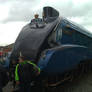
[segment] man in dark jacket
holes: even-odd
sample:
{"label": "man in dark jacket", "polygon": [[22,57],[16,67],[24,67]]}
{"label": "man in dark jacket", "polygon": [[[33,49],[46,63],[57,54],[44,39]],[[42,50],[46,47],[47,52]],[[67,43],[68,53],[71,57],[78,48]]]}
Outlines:
{"label": "man in dark jacket", "polygon": [[40,16],[37,14],[35,14],[34,17],[35,18],[31,20],[31,23],[38,23],[42,22],[42,19],[38,17]]}
{"label": "man in dark jacket", "polygon": [[0,73],[0,92],[2,92],[2,78]]}
{"label": "man in dark jacket", "polygon": [[7,84],[9,80],[8,76],[7,71],[1,64],[0,66],[0,92],[2,92],[2,89],[5,85],[6,87],[6,83]]}
{"label": "man in dark jacket", "polygon": [[19,85],[19,92],[30,92],[31,88],[30,90],[30,84],[33,78],[38,75],[40,74],[40,70],[35,64],[30,61],[24,60],[26,59],[22,56],[20,56],[19,59],[19,64],[16,65],[15,73],[15,77],[16,85]]}

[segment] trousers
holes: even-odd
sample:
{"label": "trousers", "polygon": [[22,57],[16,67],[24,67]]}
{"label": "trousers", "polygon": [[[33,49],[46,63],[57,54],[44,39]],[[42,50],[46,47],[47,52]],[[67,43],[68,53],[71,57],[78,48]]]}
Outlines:
{"label": "trousers", "polygon": [[31,88],[30,83],[26,84],[20,84],[19,87],[19,92],[31,92]]}

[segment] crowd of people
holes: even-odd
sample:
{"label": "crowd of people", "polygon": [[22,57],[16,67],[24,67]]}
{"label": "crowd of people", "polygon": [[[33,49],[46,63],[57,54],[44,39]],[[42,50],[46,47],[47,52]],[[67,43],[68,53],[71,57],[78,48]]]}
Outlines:
{"label": "crowd of people", "polygon": [[12,62],[12,66],[10,70],[8,70],[5,66],[4,68],[1,64],[0,67],[0,92],[2,92],[2,88],[7,85],[8,82],[12,80],[13,82],[13,92],[30,92],[31,88],[31,83],[35,77],[36,78],[40,73],[40,69],[39,66],[38,68],[36,64],[31,61],[30,61],[24,58],[26,57],[23,56],[19,56],[18,61],[19,62],[14,61],[14,60],[10,62]]}

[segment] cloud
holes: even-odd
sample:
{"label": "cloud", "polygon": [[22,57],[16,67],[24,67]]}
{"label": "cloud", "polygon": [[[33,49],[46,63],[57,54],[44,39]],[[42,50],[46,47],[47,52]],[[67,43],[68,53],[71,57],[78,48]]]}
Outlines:
{"label": "cloud", "polygon": [[[26,0],[18,0],[18,1],[14,0],[14,1],[10,2],[11,3],[11,6],[9,11],[9,14],[8,17],[1,22],[6,23],[11,21],[29,21],[33,17],[34,14],[34,8],[38,4],[39,4],[38,1],[35,0],[33,1],[33,0],[27,0],[27,1]],[[9,2],[8,3],[9,3]]]}
{"label": "cloud", "polygon": [[14,42],[18,35],[23,26],[27,24],[24,22],[9,22],[11,23],[1,24],[0,25],[0,45],[4,45],[12,43],[14,43]]}
{"label": "cloud", "polygon": [[[89,0],[85,2],[80,1],[82,2],[79,1],[79,0],[76,2],[75,2],[72,0],[13,0],[13,1],[11,0],[9,1],[12,1],[12,5],[10,9],[9,16],[2,22],[15,21],[30,21],[28,20],[32,19],[33,16],[35,11],[34,12],[35,8],[37,11],[39,6],[39,9],[45,6],[48,5],[52,6],[59,10],[62,16],[69,17],[80,17],[85,16],[85,17],[89,15],[87,14],[91,14],[92,16],[92,1],[90,0]],[[40,10],[39,11],[39,13],[41,13]],[[1,0],[2,2],[4,1],[2,0]]]}
{"label": "cloud", "polygon": [[2,2],[2,4],[7,2],[7,0],[0,0],[0,5]]}
{"label": "cloud", "polygon": [[[91,31],[92,27],[91,28],[92,24],[92,0],[0,0],[0,12],[1,10],[0,15],[0,35],[1,33],[0,37],[1,41],[0,39],[0,44],[13,42],[17,36],[21,29],[23,25],[29,22],[30,22],[33,17],[35,13],[39,13],[41,17],[42,13],[42,8],[45,6],[51,6],[58,10],[60,13],[60,15],[65,17],[78,23],[79,24],[83,25],[85,27],[89,30]],[[11,38],[7,41],[8,36],[10,36],[11,34]],[[2,40],[3,38],[3,42]]]}

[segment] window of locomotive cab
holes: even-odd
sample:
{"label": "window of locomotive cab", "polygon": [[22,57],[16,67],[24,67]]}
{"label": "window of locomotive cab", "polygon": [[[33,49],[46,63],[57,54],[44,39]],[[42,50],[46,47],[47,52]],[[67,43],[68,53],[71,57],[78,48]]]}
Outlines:
{"label": "window of locomotive cab", "polygon": [[73,35],[73,34],[75,30],[72,29],[72,27],[71,29],[69,25],[65,25],[67,26],[65,27],[63,33],[67,35]]}
{"label": "window of locomotive cab", "polygon": [[68,28],[63,26],[62,29],[62,43],[66,44],[64,43],[70,44],[70,43],[74,44],[74,35],[75,37],[74,33],[75,35],[75,30],[71,28]]}

